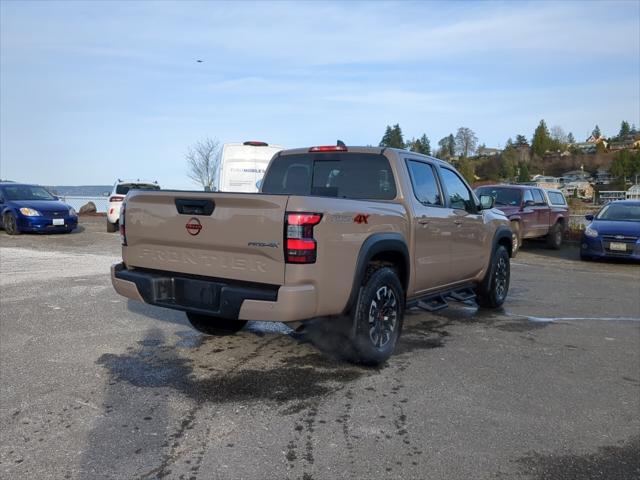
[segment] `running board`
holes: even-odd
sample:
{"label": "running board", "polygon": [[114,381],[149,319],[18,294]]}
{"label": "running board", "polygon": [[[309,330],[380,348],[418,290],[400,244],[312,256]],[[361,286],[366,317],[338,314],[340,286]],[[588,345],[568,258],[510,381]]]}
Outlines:
{"label": "running board", "polygon": [[465,288],[450,292],[447,296],[459,302],[464,302],[475,299],[476,295],[474,291],[470,288]]}
{"label": "running board", "polygon": [[449,306],[444,297],[440,295],[423,300],[418,301],[417,307],[429,312],[435,312],[443,309]]}
{"label": "running board", "polygon": [[442,291],[438,293],[434,293],[421,298],[412,300],[407,303],[407,308],[417,307],[428,312],[435,312],[443,309],[449,306],[447,300],[452,300],[460,302],[467,302],[475,299],[476,295],[472,285],[463,285],[448,291]]}

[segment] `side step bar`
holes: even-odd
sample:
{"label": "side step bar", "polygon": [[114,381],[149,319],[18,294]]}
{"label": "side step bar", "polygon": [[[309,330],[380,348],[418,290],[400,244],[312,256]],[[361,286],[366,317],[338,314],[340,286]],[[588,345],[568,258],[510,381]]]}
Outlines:
{"label": "side step bar", "polygon": [[449,306],[448,300],[452,300],[460,302],[466,302],[475,299],[476,296],[472,286],[463,286],[452,290],[433,294],[408,302],[407,308],[416,307],[429,312],[435,312],[443,309]]}

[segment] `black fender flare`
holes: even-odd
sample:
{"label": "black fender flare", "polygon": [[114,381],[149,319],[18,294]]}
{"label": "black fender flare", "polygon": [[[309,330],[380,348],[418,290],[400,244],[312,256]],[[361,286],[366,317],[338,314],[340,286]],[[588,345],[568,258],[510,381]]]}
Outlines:
{"label": "black fender flare", "polygon": [[404,264],[402,265],[403,269],[400,273],[400,281],[406,290],[408,285],[410,273],[410,268],[409,251],[404,237],[400,233],[391,232],[387,233],[375,233],[370,236],[363,242],[358,255],[351,292],[345,307],[343,313],[348,315],[355,304],[366,273],[367,267],[372,258],[379,253],[390,252],[399,254]]}
{"label": "black fender flare", "polygon": [[[512,235],[513,233],[510,227],[505,225],[502,225],[497,228],[493,238],[492,244],[491,255],[492,256],[501,240],[506,239],[509,243],[511,245],[511,249],[513,248],[513,240]],[[509,255],[511,258],[511,250],[508,250]],[[491,257],[490,256],[489,265],[491,261]]]}

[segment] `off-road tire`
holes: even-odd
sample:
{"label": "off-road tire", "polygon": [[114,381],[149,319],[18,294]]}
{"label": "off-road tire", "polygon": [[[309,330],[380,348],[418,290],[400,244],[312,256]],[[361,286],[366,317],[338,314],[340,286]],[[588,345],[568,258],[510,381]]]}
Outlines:
{"label": "off-road tire", "polygon": [[381,267],[369,271],[360,289],[353,314],[354,332],[352,340],[353,352],[351,360],[357,363],[371,366],[381,364],[392,355],[401,332],[403,321],[405,294],[401,283],[395,271],[388,267]]}
{"label": "off-road tire", "polygon": [[8,235],[18,235],[21,233],[19,228],[17,225],[17,221],[14,215],[8,212],[4,214],[3,221],[3,227]]}
{"label": "off-road tire", "polygon": [[247,322],[246,320],[233,320],[220,318],[212,316],[188,312],[187,311],[186,315],[193,328],[202,333],[209,335],[223,336],[235,334],[245,326]]}
{"label": "off-road tire", "polygon": [[522,244],[522,241],[520,229],[520,223],[516,221],[511,221],[512,237],[512,247],[511,258],[515,257],[519,251]]}
{"label": "off-road tire", "polygon": [[479,306],[486,308],[497,308],[501,306],[506,299],[508,293],[510,277],[510,261],[506,246],[498,245],[494,251],[491,259],[489,268],[483,280],[476,290],[476,300]]}
{"label": "off-road tire", "polygon": [[118,229],[118,223],[112,223],[107,220],[107,232],[112,233],[116,232]]}
{"label": "off-road tire", "polygon": [[547,243],[547,247],[551,249],[556,249],[556,250],[560,248],[562,244],[563,229],[561,223],[556,223],[550,230],[548,234],[546,239]]}

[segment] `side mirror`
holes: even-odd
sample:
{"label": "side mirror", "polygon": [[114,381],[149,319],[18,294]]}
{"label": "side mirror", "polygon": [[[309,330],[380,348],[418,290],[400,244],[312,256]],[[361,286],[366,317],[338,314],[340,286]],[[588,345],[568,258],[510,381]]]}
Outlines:
{"label": "side mirror", "polygon": [[525,207],[530,207],[535,206],[535,201],[530,200],[526,200],[524,204]]}
{"label": "side mirror", "polygon": [[592,214],[586,214],[585,217],[586,220],[589,221],[593,221],[594,217],[594,215]]}
{"label": "side mirror", "polygon": [[495,204],[495,199],[493,196],[489,195],[480,195],[480,203],[483,210],[487,210],[493,208]]}

